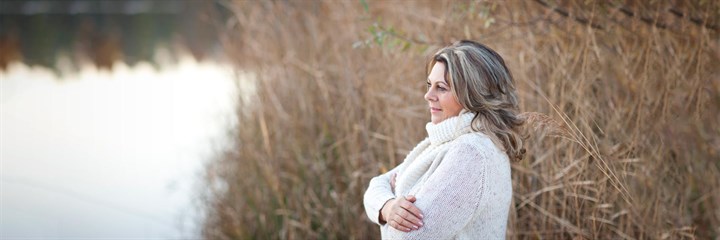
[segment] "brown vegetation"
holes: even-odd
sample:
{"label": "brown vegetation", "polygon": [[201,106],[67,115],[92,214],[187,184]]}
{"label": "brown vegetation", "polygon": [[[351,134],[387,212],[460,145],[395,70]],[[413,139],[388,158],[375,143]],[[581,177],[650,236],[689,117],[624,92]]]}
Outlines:
{"label": "brown vegetation", "polygon": [[526,159],[513,164],[514,199],[508,231],[508,238],[654,239],[717,238],[720,234],[720,55],[718,32],[720,5],[717,1],[684,1],[623,4],[618,2],[598,4],[593,1],[539,1],[454,2],[450,1],[240,1],[225,5],[236,15],[223,25],[225,50],[236,60],[238,69],[254,74],[254,85],[258,91],[245,102],[241,97],[237,114],[240,127],[232,132],[236,143],[208,166],[207,218],[202,231],[207,239],[269,238],[306,239],[366,239],[379,237],[378,228],[367,220],[362,207],[362,196],[370,178],[399,164],[407,152],[426,135],[423,127],[429,118],[423,96],[425,79],[424,64],[434,50],[457,39],[473,39],[487,44],[504,56],[517,81],[522,111],[542,112],[553,119],[533,114]]}

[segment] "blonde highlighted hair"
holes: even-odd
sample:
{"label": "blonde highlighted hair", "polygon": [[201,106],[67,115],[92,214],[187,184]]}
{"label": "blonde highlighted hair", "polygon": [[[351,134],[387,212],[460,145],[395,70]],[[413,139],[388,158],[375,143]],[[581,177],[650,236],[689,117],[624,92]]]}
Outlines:
{"label": "blonde highlighted hair", "polygon": [[523,138],[520,134],[520,128],[524,123],[524,119],[518,115],[519,107],[513,78],[501,56],[485,45],[470,40],[462,40],[439,50],[428,63],[427,74],[436,63],[440,62],[446,65],[445,77],[455,97],[464,109],[475,114],[472,123],[472,129],[487,134],[498,144],[502,146],[510,158],[514,160],[521,160],[524,154]]}

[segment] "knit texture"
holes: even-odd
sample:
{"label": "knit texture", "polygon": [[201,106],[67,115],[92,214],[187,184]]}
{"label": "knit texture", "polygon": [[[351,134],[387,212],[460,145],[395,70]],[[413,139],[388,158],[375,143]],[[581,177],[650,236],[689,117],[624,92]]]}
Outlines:
{"label": "knit texture", "polygon": [[[426,128],[429,137],[419,143],[407,156],[401,164],[389,171],[372,179],[364,196],[364,204],[367,216],[374,222],[380,226],[383,239],[504,239],[512,194],[512,189],[509,160],[507,155],[493,143],[489,137],[479,132],[473,132],[470,127],[473,113],[463,113],[437,124],[427,123]],[[402,197],[413,194],[417,199],[415,205],[424,213],[423,226],[419,229],[406,233],[395,229],[388,224],[382,224],[378,222],[381,207],[390,199]],[[395,192],[391,187],[390,179],[393,173],[398,173]]]}

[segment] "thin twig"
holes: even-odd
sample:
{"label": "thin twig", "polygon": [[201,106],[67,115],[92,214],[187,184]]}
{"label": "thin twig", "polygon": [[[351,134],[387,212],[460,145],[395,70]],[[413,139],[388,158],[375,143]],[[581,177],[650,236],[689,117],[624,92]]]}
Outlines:
{"label": "thin twig", "polygon": [[[716,25],[706,21],[700,18],[696,17],[689,16],[688,19],[692,22],[701,27],[705,27],[705,28],[717,31],[720,30],[720,28]],[[679,10],[674,8],[670,8],[668,11],[678,18],[685,18],[685,14]]]}
{"label": "thin twig", "polygon": [[[569,18],[571,17],[569,13],[567,10],[557,7],[550,6],[548,3],[542,0],[536,0],[534,1],[547,8],[548,8],[561,15]],[[585,25],[588,25],[593,28],[602,30],[605,28],[604,27],[585,18],[577,16],[572,17],[575,21],[576,21]]]}
{"label": "thin twig", "polygon": [[[664,24],[649,17],[643,16],[639,16],[639,19],[647,24],[663,29],[667,29],[667,25]],[[619,6],[620,13],[621,12],[629,17],[635,17],[636,14],[626,6],[621,6],[620,8]]]}

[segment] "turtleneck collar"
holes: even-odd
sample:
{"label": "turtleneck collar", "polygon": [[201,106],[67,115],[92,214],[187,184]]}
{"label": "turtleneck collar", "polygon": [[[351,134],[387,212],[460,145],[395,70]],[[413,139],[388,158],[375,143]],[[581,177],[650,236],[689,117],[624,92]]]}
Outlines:
{"label": "turtleneck collar", "polygon": [[474,113],[463,110],[459,115],[446,119],[440,123],[434,124],[430,122],[426,124],[426,130],[427,130],[429,139],[432,145],[438,145],[447,142],[456,138],[461,135],[472,131],[470,126],[473,118],[475,114]]}

